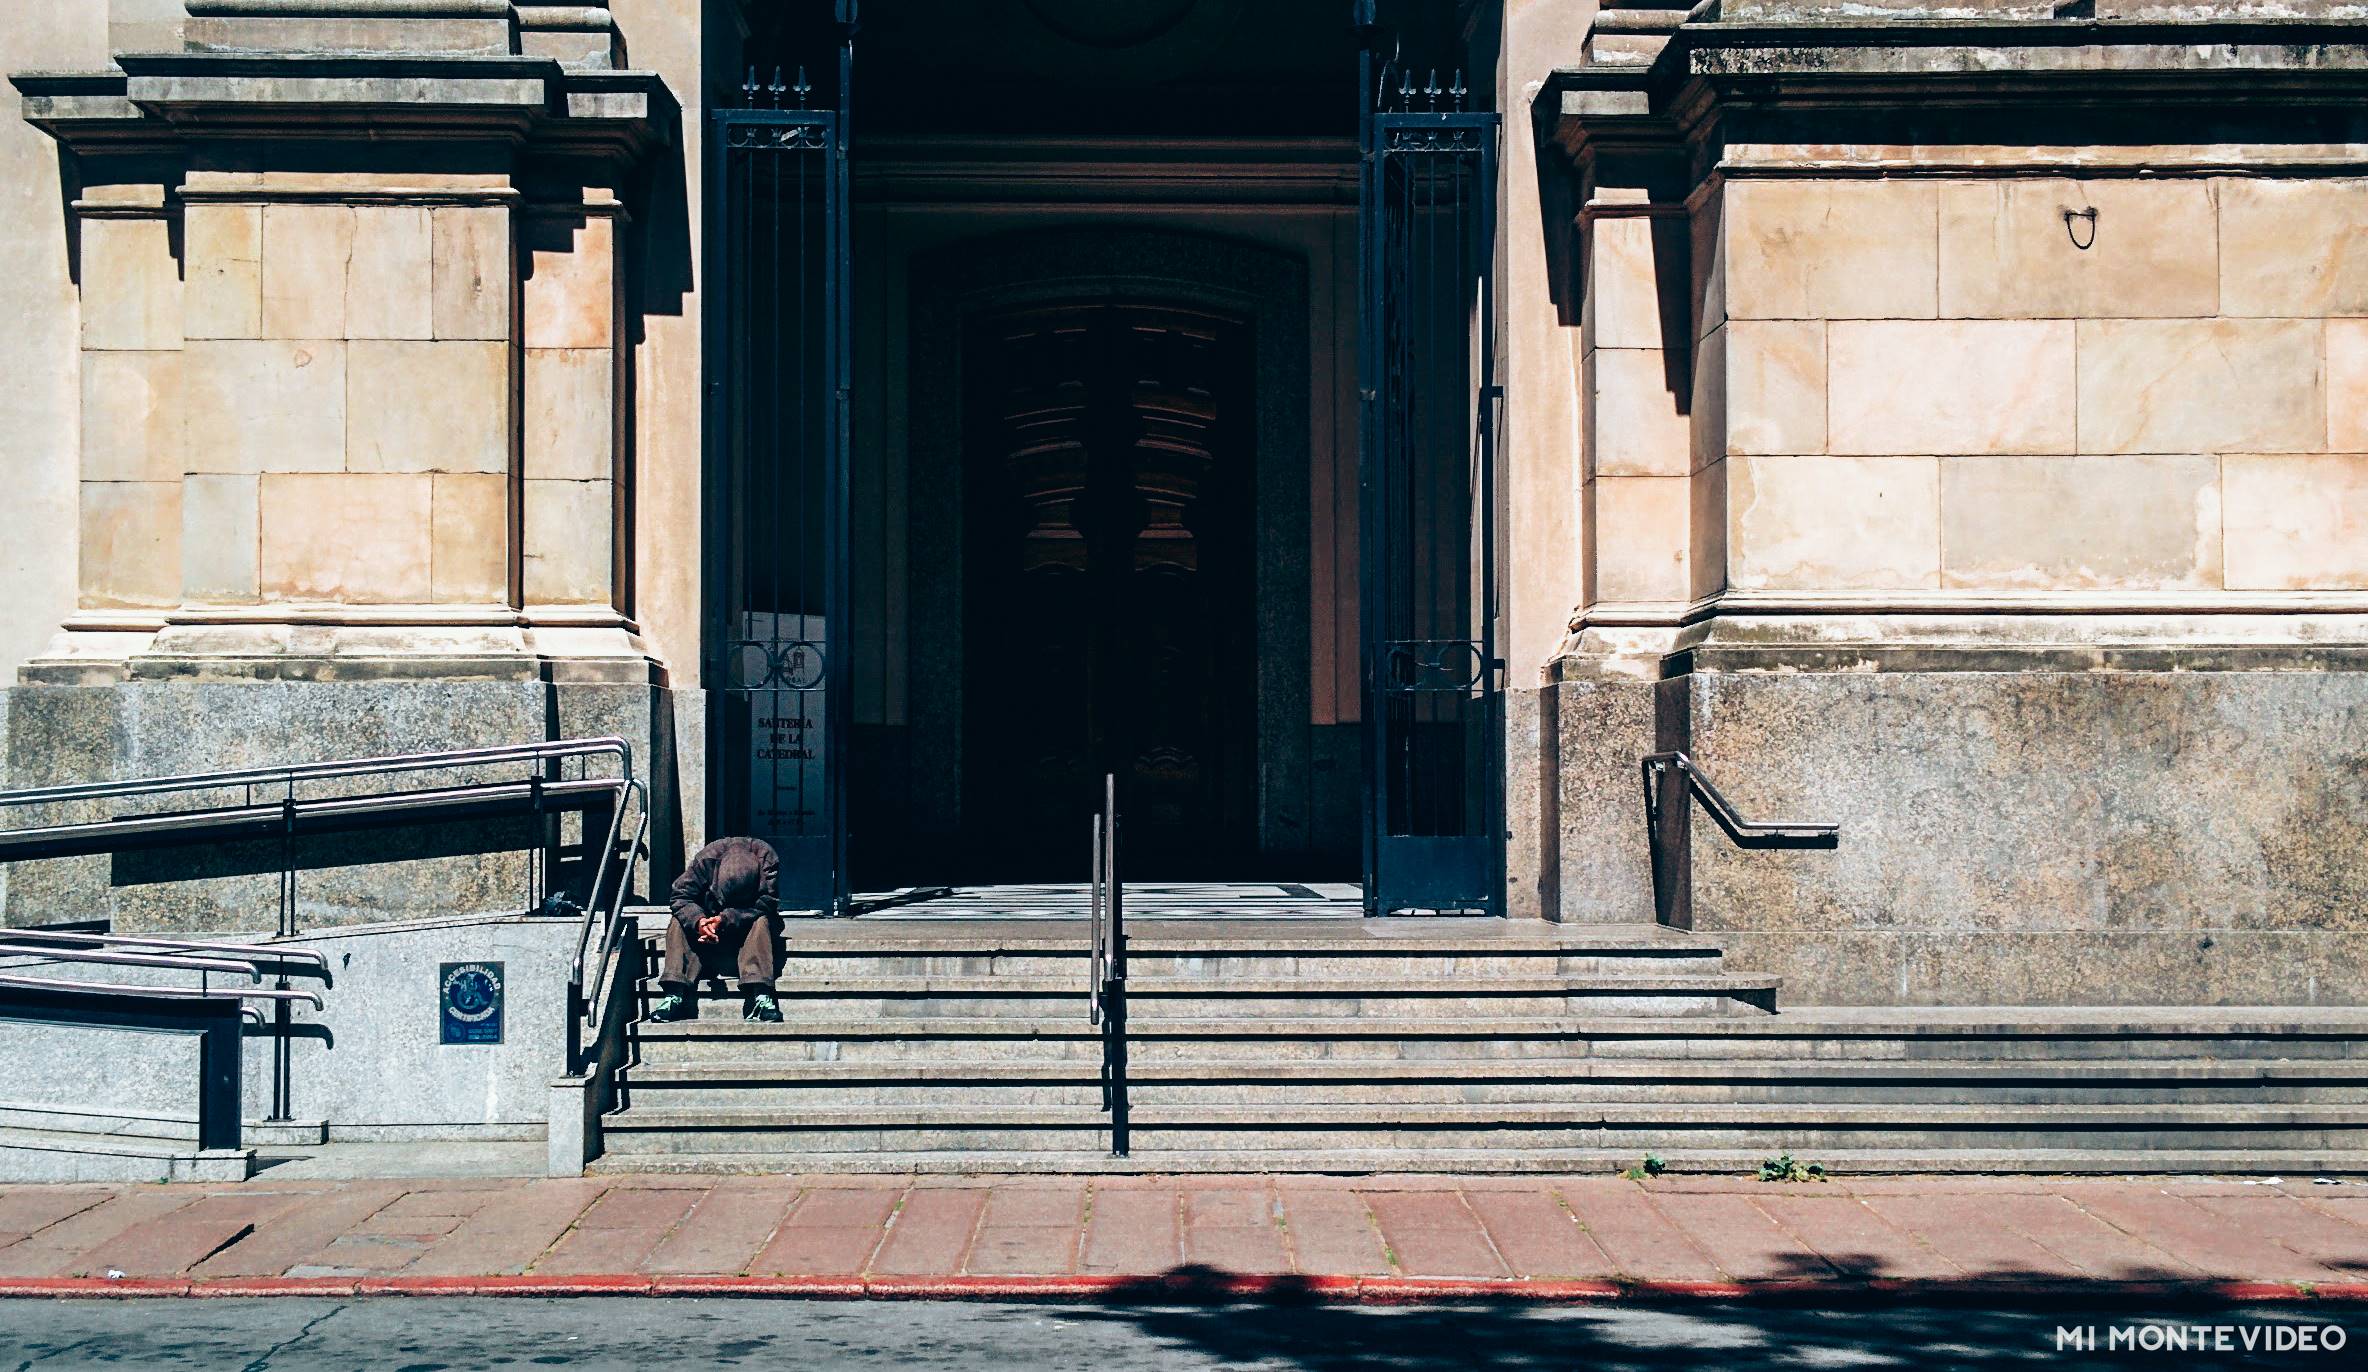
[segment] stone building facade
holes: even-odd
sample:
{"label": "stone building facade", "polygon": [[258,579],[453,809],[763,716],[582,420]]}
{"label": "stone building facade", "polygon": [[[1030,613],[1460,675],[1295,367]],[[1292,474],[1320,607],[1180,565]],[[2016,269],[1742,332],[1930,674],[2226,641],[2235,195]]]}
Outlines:
{"label": "stone building facade", "polygon": [[[2368,119],[2356,111],[2368,13],[2328,0],[2187,5],[1897,2],[1472,0],[1424,7],[1503,122],[1487,329],[1499,372],[1496,634],[1505,658],[1503,913],[1512,918],[1624,924],[1679,916],[1810,1004],[2358,1004],[2368,1000],[2355,887],[2368,808],[2368,676]],[[719,0],[40,0],[0,15],[0,55],[23,111],[0,134],[9,384],[0,393],[7,785],[612,732],[633,740],[660,797],[660,871],[730,814],[715,790],[715,511],[703,395],[729,361],[713,345],[708,118],[793,44],[766,7]],[[1289,748],[1290,806],[1259,793],[1274,852],[1317,854],[1356,826],[1356,52],[1349,3],[942,6],[871,0],[858,65],[886,133],[855,123],[853,433],[858,614],[878,620],[847,765],[925,778],[929,701],[962,669],[931,657],[930,445],[961,434],[931,427],[931,291],[1002,290],[1044,255],[982,248],[1035,232],[1081,257],[1216,242],[1199,278],[1250,280],[1302,357],[1257,403],[1292,455],[1256,558],[1293,579],[1258,610],[1258,652],[1294,659],[1253,748]],[[1697,824],[1681,903],[1656,906],[1637,760],[1684,749],[1748,812],[1839,821],[1832,850],[1743,851]],[[223,923],[232,913],[111,889],[86,870],[12,877],[10,920],[93,900],[150,923]],[[956,87],[967,42],[1049,89],[1097,90],[1034,127],[1000,89],[967,110]],[[1084,128],[1124,93],[1187,112]]]}

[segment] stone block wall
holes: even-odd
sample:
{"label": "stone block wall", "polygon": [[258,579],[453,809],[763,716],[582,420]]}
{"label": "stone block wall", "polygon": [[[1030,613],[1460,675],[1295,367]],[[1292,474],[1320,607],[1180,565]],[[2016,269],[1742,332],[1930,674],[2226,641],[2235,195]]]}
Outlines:
{"label": "stone block wall", "polygon": [[86,609],[320,603],[339,605],[615,606],[622,581],[617,559],[619,314],[613,198],[528,206],[504,176],[192,170],[179,182],[94,187],[79,204],[83,398],[81,592]]}
{"label": "stone block wall", "polygon": [[[1687,858],[1691,925],[1724,943],[1735,966],[1784,976],[1790,1004],[2368,1004],[2368,935],[2353,911],[2368,813],[2368,737],[2351,726],[2368,691],[2368,424],[2360,421],[2368,187],[2334,72],[2368,68],[2368,31],[2346,7],[2302,3],[2139,14],[2193,31],[2113,31],[2014,6],[1751,1],[1669,27],[1651,49],[1559,75],[1557,131],[1579,185],[1589,586],[1553,671],[1550,871],[1563,919],[1622,922],[1656,916],[1636,759],[1685,748],[1749,817],[1840,822],[1835,849],[1741,850],[1698,818]],[[2284,22],[2317,20],[2307,51]]]}
{"label": "stone block wall", "polygon": [[2309,591],[2368,587],[2359,373],[2368,352],[2368,283],[2346,264],[2368,221],[2368,181],[2197,177],[2176,180],[2018,179],[1728,180],[1699,211],[1711,220],[1693,420],[1712,456],[1727,461],[1726,585],[1746,592],[2030,592]]}

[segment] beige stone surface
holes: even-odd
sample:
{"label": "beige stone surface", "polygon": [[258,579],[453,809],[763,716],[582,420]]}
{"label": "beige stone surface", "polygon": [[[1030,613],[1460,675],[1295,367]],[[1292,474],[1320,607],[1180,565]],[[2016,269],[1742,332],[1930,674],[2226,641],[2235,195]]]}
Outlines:
{"label": "beige stone surface", "polygon": [[1682,476],[1692,469],[1692,431],[1683,378],[1671,378],[1667,355],[1656,349],[1595,349],[1587,355],[1585,367],[1591,402],[1588,407],[1593,471],[1599,475],[1651,475]]}
{"label": "beige stone surface", "polygon": [[2368,179],[2225,179],[2217,183],[2221,209],[2222,313],[2232,316],[2289,317],[2368,314]]}
{"label": "beige stone surface", "polygon": [[418,603],[430,598],[432,478],[424,473],[265,474],[260,481],[260,589],[266,599],[353,603]]}
{"label": "beige stone surface", "polygon": [[191,340],[184,353],[183,380],[187,399],[185,470],[207,473],[325,472],[342,470],[346,457],[346,388],[347,344],[339,341]]}
{"label": "beige stone surface", "polygon": [[1933,318],[1937,310],[1937,187],[1922,181],[1753,180],[1728,183],[1723,207],[1724,302],[1727,319],[1808,319]]}
{"label": "beige stone surface", "polygon": [[2231,455],[2223,458],[2223,495],[2226,538],[2226,582],[2232,590],[2323,590],[2368,588],[2368,455]]}
{"label": "beige stone surface", "polygon": [[1719,334],[1723,363],[1725,454],[1813,454],[1825,451],[1827,436],[1827,325],[1816,321],[1794,322],[1734,320]]}
{"label": "beige stone surface", "polygon": [[613,221],[602,215],[579,218],[540,216],[528,220],[529,271],[523,287],[524,341],[531,348],[591,348],[609,346],[613,340],[616,308],[614,268],[615,238]]}
{"label": "beige stone surface", "polygon": [[1729,458],[1727,582],[1737,590],[1881,590],[1933,588],[1939,584],[1939,461],[1932,457],[1738,456]]}
{"label": "beige stone surface", "polygon": [[1698,600],[1724,589],[1726,582],[1729,467],[1724,459],[1693,473],[1689,479],[1689,535],[1688,582],[1690,598]]}
{"label": "beige stone surface", "polygon": [[[1940,314],[1947,318],[2207,317],[2217,313],[2220,262],[2217,208],[2211,183],[2200,181],[2077,180],[2051,178],[1946,184],[1939,191]],[[2066,211],[2097,210],[2093,235],[2087,222],[2066,223]]]}
{"label": "beige stone surface", "polygon": [[1936,321],[1837,322],[1828,331],[1830,451],[1840,454],[2070,453],[2075,446],[2075,325],[2070,321]]}
{"label": "beige stone surface", "polygon": [[345,326],[348,339],[427,339],[433,337],[435,300],[430,209],[417,206],[360,206],[354,210],[353,266],[349,274]]}
{"label": "beige stone surface", "polygon": [[503,603],[509,596],[509,481],[506,475],[439,473],[433,477],[431,575],[432,599],[444,603]]}
{"label": "beige stone surface", "polygon": [[194,202],[184,209],[185,283],[183,297],[183,334],[190,339],[250,339],[262,337],[262,210],[261,206]]}
{"label": "beige stone surface", "polygon": [[614,524],[614,485],[607,481],[530,480],[523,483],[523,596],[528,604],[608,604],[612,596],[611,548]]}
{"label": "beige stone surface", "polygon": [[[651,272],[634,273],[636,320],[630,402],[633,540],[632,611],[653,651],[684,681],[700,661],[704,613],[701,548],[703,352],[700,327],[705,269],[697,264],[687,278],[668,281]],[[704,22],[704,8],[677,0],[610,0],[633,67],[659,72],[676,92],[702,90],[713,80],[713,32]],[[678,217],[693,255],[701,241],[705,120],[684,119],[676,135],[685,178],[659,204],[659,212]],[[1543,234],[1522,240],[1514,230],[1527,210],[1510,209],[1507,218],[1508,299],[1545,267]],[[1506,12],[1507,26],[1542,24],[1574,48],[1584,32],[1565,15],[1541,16],[1538,0],[1517,0]],[[1509,184],[1533,163],[1534,151],[1506,141],[1504,174]],[[1564,421],[1553,433],[1565,469],[1578,446],[1576,422]],[[1509,343],[1508,376],[1526,375],[1525,344]],[[1577,396],[1575,349],[1563,362],[1563,396]],[[1534,331],[1508,314],[1507,337],[1534,337]],[[1553,49],[1537,46],[1537,61],[1555,61]],[[1499,65],[1499,81],[1511,79],[1518,68]],[[1541,434],[1531,451],[1549,451]],[[1567,617],[1571,604],[1566,597],[1557,615]]]}
{"label": "beige stone surface", "polygon": [[348,344],[349,470],[358,471],[506,472],[509,468],[510,374],[508,345],[491,341],[407,341],[373,340]]}
{"label": "beige stone surface", "polygon": [[352,207],[332,204],[273,204],[262,210],[263,252],[262,275],[264,336],[277,339],[341,339],[346,335],[348,279],[354,252],[356,220]]}
{"label": "beige stone surface", "polygon": [[79,273],[82,303],[82,347],[94,350],[162,350],[180,347],[182,339],[180,266],[172,251],[170,225],[161,217],[85,217],[79,224]]}
{"label": "beige stone surface", "polygon": [[2328,448],[2338,452],[2368,452],[2368,320],[2329,319],[2325,325],[2328,401]]}
{"label": "beige stone surface", "polygon": [[162,606],[177,602],[180,590],[181,484],[177,482],[109,482],[85,481],[80,485],[79,560],[82,604],[94,607]]}
{"label": "beige stone surface", "polygon": [[512,212],[505,206],[447,206],[433,210],[433,320],[435,337],[458,339],[505,339],[512,336],[513,291],[516,275],[512,245]]}
{"label": "beige stone surface", "polygon": [[2307,452],[2326,448],[2328,428],[2324,353],[2325,327],[2320,321],[2226,319],[2185,321],[2094,320],[2079,323],[2079,451],[2107,453],[2158,452]]}
{"label": "beige stone surface", "polygon": [[1693,586],[1692,557],[1693,492],[1686,475],[1602,477],[1592,483],[1595,514],[1595,599],[1599,601],[1682,601],[1690,598]]}
{"label": "beige stone surface", "polygon": [[614,399],[615,354],[607,349],[527,349],[524,361],[523,471],[527,479],[613,479],[616,417]]}
{"label": "beige stone surface", "polygon": [[1581,324],[1591,344],[1599,348],[1683,348],[1692,326],[1687,291],[1687,223],[1682,217],[1610,216],[1596,218],[1591,225]]}
{"label": "beige stone surface", "polygon": [[154,352],[87,352],[82,355],[82,433],[81,476],[88,481],[170,481],[179,479],[183,469],[182,353],[175,351]]}
{"label": "beige stone surface", "polygon": [[2222,535],[2218,459],[2210,456],[2134,455],[2126,456],[1985,456],[1941,460],[1942,583],[1945,587],[2026,590],[2110,589],[2212,589],[2221,583]]}
{"label": "beige stone surface", "polygon": [[[55,141],[20,117],[0,118],[0,208],[0,316],[8,322],[5,383],[0,385],[0,490],[5,490],[9,532],[0,545],[0,683],[14,682],[19,664],[43,651],[78,600],[77,538],[80,499],[77,461],[81,381],[79,287],[72,274],[69,200],[76,194]],[[0,28],[0,71],[88,71],[108,63],[107,15],[99,5],[9,5]]]}
{"label": "beige stone surface", "polygon": [[182,506],[182,593],[191,602],[249,602],[257,598],[258,564],[259,477],[249,475],[192,475],[184,480]]}

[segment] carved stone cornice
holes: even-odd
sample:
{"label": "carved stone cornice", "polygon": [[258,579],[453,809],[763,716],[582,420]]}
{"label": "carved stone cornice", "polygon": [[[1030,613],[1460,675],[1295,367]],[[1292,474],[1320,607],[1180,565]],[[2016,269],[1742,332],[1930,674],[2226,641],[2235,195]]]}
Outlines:
{"label": "carved stone cornice", "polygon": [[203,139],[500,141],[537,151],[634,160],[671,140],[680,115],[671,92],[657,73],[573,68],[549,58],[510,56],[256,54],[186,52],[120,55],[116,69],[101,72],[15,75],[26,119],[77,152],[162,151]]}
{"label": "carved stone cornice", "polygon": [[1861,19],[1744,23],[1687,21],[1649,64],[1599,65],[1557,71],[1540,96],[1540,130],[1579,159],[1654,138],[1675,138],[1694,149],[1698,166],[1727,142],[1961,144],[2362,143],[2368,134],[2368,20],[2254,19],[2193,20]]}

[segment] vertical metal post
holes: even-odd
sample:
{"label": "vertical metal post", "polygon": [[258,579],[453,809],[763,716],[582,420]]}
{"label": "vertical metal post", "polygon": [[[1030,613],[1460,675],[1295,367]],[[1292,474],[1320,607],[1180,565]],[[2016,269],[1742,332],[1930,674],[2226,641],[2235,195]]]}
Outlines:
{"label": "vertical metal post", "polygon": [[1118,862],[1118,829],[1115,776],[1106,773],[1100,832],[1103,844],[1100,865],[1107,920],[1103,974],[1103,1024],[1105,1100],[1110,1117],[1111,1148],[1114,1157],[1128,1157],[1131,1145],[1127,1072],[1127,976],[1122,883]]}

